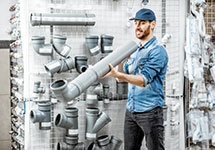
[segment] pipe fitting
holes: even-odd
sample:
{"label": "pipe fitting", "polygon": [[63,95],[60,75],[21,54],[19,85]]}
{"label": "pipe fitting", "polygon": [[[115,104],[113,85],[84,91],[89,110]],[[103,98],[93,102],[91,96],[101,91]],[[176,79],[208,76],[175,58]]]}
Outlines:
{"label": "pipe fitting", "polygon": [[65,59],[61,59],[55,60],[51,62],[50,62],[44,66],[46,71],[51,75],[55,74],[56,73],[66,72],[67,71],[75,68],[75,63],[73,58],[69,57]]}
{"label": "pipe fitting", "polygon": [[98,104],[98,96],[102,95],[101,94],[101,90],[102,91],[101,87],[99,83],[95,83],[89,87],[86,92],[86,104],[90,105],[91,106],[97,106]]}
{"label": "pipe fitting", "polygon": [[34,84],[33,93],[40,94],[40,93],[44,94],[45,92],[45,88],[40,86],[41,84],[41,82],[39,81],[35,81]]}
{"label": "pipe fitting", "polygon": [[112,92],[110,92],[110,88],[108,84],[103,84],[103,94],[102,98],[104,103],[107,104],[109,103],[111,98],[112,98]]}
{"label": "pipe fitting", "polygon": [[70,87],[69,89],[68,84],[66,80],[58,80],[54,82],[50,85],[51,90],[54,92],[54,93],[57,99],[65,101],[71,100],[72,96],[73,98],[73,92],[72,94]]}
{"label": "pipe fitting", "polygon": [[76,56],[75,59],[75,65],[77,72],[81,74],[82,73],[86,71],[88,67],[87,62],[88,58],[85,56]]}
{"label": "pipe fitting", "polygon": [[111,136],[110,145],[110,150],[119,150],[122,143],[122,142],[123,141],[118,138],[114,136]]}
{"label": "pipe fitting", "polygon": [[67,57],[71,51],[71,47],[66,44],[65,45],[67,38],[65,36],[61,35],[53,35],[53,46],[55,51],[60,55],[64,57]]}
{"label": "pipe fitting", "polygon": [[42,130],[50,130],[51,128],[51,117],[50,112],[51,106],[51,102],[39,102],[38,105],[38,110],[31,110],[30,113],[30,118],[33,123],[37,123],[38,121],[39,125],[39,129]]}
{"label": "pipe fitting", "polygon": [[57,145],[57,150],[85,150],[85,148],[84,143],[80,142],[82,143],[78,143],[78,136],[65,136],[64,141],[65,142],[58,142]]}
{"label": "pipe fitting", "polygon": [[32,36],[32,44],[33,48],[37,54],[38,53],[40,55],[47,56],[51,56],[53,52],[53,48],[51,44],[45,44],[45,37],[43,36]]}
{"label": "pipe fitting", "polygon": [[121,140],[114,136],[113,137],[112,135],[110,140],[108,135],[104,135],[99,137],[98,136],[97,140],[88,147],[88,150],[119,150],[120,147],[122,143],[122,140]]}
{"label": "pipe fitting", "polygon": [[66,128],[68,131],[68,136],[71,136],[78,135],[78,109],[74,107],[68,107],[64,109],[65,113],[66,114],[59,114],[57,115],[55,120],[55,124],[57,127]]}
{"label": "pipe fitting", "polygon": [[93,36],[92,34],[91,36],[87,36],[85,39],[86,46],[91,56],[95,56],[96,55],[101,51],[99,45],[99,36],[95,35]]}
{"label": "pipe fitting", "polygon": [[101,34],[101,52],[104,53],[109,53],[113,52],[113,41],[114,37],[112,36],[103,34],[102,36]]}
{"label": "pipe fitting", "polygon": [[80,13],[76,14],[68,14],[50,13],[31,13],[30,17],[30,21],[32,26],[49,25],[61,25],[66,26],[64,25],[77,26],[94,26],[96,21],[95,20],[95,14]]}
{"label": "pipe fitting", "polygon": [[101,111],[100,113],[98,108],[87,108],[86,111],[86,124],[87,122],[86,129],[86,138],[89,140],[94,140],[96,139],[96,135],[99,130],[101,129],[112,120],[110,118],[106,113],[102,112]]}
{"label": "pipe fitting", "polygon": [[[121,47],[112,53],[101,60],[93,66],[88,68],[85,72],[81,74],[71,82],[70,83],[68,92],[70,96],[69,97],[67,93],[67,96],[63,99],[68,101],[73,99],[78,96],[91,85],[96,82],[99,78],[103,76],[109,71],[110,71],[109,64],[111,63],[114,67],[120,63],[122,61],[129,56],[134,52],[135,52],[138,47],[136,43],[132,41],[127,44]],[[57,98],[57,99],[61,99],[63,97],[59,97],[65,94],[64,93],[60,94],[58,89],[64,87],[65,89],[65,81],[63,80],[59,80],[54,82],[51,84],[51,89],[55,94]],[[56,84],[58,85],[57,87],[55,83],[59,83],[58,82],[62,84]]]}

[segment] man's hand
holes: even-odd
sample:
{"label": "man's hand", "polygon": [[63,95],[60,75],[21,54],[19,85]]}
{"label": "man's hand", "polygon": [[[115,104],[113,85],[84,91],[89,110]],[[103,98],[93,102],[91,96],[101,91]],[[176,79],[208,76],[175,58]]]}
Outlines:
{"label": "man's hand", "polygon": [[102,78],[109,77],[113,77],[117,78],[119,73],[111,64],[109,64],[110,70],[107,74],[102,77]]}

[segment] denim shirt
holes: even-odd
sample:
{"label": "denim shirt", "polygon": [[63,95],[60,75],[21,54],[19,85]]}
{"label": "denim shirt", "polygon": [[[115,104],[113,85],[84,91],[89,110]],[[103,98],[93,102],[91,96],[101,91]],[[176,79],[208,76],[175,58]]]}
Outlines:
{"label": "denim shirt", "polygon": [[158,106],[163,106],[164,102],[164,94],[162,89],[163,87],[163,83],[167,69],[168,57],[167,53],[164,47],[160,45],[159,44],[156,38],[157,37],[154,37],[148,41],[144,46],[138,48],[124,64],[123,67],[124,72],[128,74],[139,75],[144,79],[144,86],[142,87],[134,85],[129,83],[128,86],[128,98],[127,109],[132,112],[142,112],[150,110]]}

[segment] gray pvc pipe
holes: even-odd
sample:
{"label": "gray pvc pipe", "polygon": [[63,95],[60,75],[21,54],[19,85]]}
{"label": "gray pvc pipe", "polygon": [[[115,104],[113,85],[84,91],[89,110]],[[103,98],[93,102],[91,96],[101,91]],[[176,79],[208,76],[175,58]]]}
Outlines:
{"label": "gray pvc pipe", "polygon": [[45,93],[45,88],[41,87],[40,88],[41,82],[39,81],[35,81],[34,84],[33,93],[38,93],[36,94],[41,93]]}
{"label": "gray pvc pipe", "polygon": [[45,37],[43,36],[32,36],[32,40],[31,38],[32,42],[31,41],[33,48],[37,54],[38,53],[40,55],[47,56],[51,56],[53,52],[53,48],[51,44],[45,44]]}
{"label": "gray pvc pipe", "polygon": [[86,128],[86,138],[89,140],[95,140],[96,138],[96,133],[101,129],[107,124],[111,121],[110,117],[106,114],[103,112],[100,113],[98,108],[87,108],[86,111],[86,119],[87,123]]}
{"label": "gray pvc pipe", "polygon": [[44,66],[46,71],[50,74],[52,75],[56,73],[66,72],[67,71],[75,68],[75,63],[73,58],[69,57],[65,59],[61,59],[55,60],[51,62],[50,62]]}
{"label": "gray pvc pipe", "polygon": [[65,108],[65,114],[58,114],[56,117],[55,121],[55,125],[62,128],[66,128],[68,131],[68,135],[78,135],[78,109],[74,107],[69,107]]}
{"label": "gray pvc pipe", "polygon": [[31,13],[30,20],[32,26],[47,25],[61,25],[66,26],[64,25],[75,26],[94,26],[95,24],[95,14],[80,13],[78,14],[66,14],[48,13]]}
{"label": "gray pvc pipe", "polygon": [[88,67],[87,62],[88,58],[85,56],[76,56],[75,59],[75,65],[77,72],[81,74],[82,73],[86,71]]}
{"label": "gray pvc pipe", "polygon": [[[59,81],[63,84],[56,84],[57,81],[53,82],[50,86],[51,86],[51,89],[55,94],[58,99],[62,99],[68,101],[73,99],[78,96],[91,85],[100,78],[104,75],[110,70],[109,65],[110,64],[111,64],[115,67],[117,65],[122,61],[129,56],[134,52],[135,52],[138,47],[136,43],[133,40],[125,45],[116,50],[112,53],[107,56],[93,66],[88,68],[85,72],[81,74],[71,82],[70,83],[69,88],[68,88],[67,84],[68,83],[63,80],[61,80]],[[65,91],[61,91],[64,92],[64,93],[60,94],[61,90],[60,92],[59,89],[60,89],[64,90],[66,86],[68,90],[69,89],[66,94],[65,93]],[[64,83],[61,82],[63,81]],[[62,96],[64,97],[59,97]]]}
{"label": "gray pvc pipe", "polygon": [[42,102],[38,103],[38,110],[31,110],[30,113],[30,118],[33,123],[37,123],[38,121],[39,125],[39,129],[43,130],[47,130],[51,129],[51,117],[50,112],[51,106],[51,102]]}
{"label": "gray pvc pipe", "polygon": [[64,57],[67,57],[71,51],[71,47],[66,44],[65,45],[67,38],[65,36],[61,35],[53,35],[53,46],[55,51],[60,55]]}
{"label": "gray pvc pipe", "polygon": [[78,137],[76,136],[65,136],[64,141],[65,142],[58,142],[57,145],[57,150],[85,150],[85,148],[84,143],[80,142],[82,143],[78,143]]}

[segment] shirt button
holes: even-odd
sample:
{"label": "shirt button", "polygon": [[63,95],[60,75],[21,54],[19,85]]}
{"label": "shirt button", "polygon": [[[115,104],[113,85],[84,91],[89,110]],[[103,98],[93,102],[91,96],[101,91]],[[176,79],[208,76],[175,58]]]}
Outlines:
{"label": "shirt button", "polygon": [[134,87],[131,88],[134,89]]}

